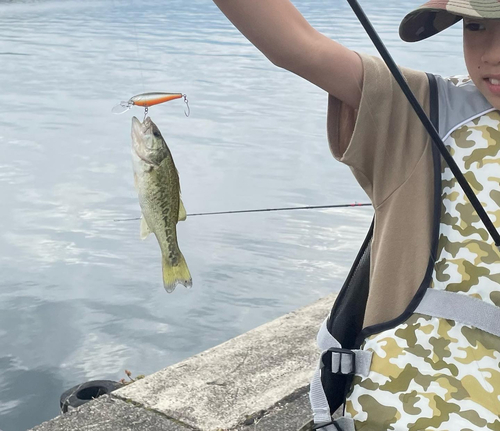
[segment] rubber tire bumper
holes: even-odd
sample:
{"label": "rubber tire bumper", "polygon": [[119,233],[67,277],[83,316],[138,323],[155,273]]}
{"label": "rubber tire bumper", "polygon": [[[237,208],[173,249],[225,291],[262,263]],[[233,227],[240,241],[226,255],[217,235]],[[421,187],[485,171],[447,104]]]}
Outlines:
{"label": "rubber tire bumper", "polygon": [[67,412],[69,407],[76,408],[102,395],[108,394],[124,385],[121,383],[109,380],[93,380],[74,386],[63,393],[60,398],[60,408],[63,413]]}

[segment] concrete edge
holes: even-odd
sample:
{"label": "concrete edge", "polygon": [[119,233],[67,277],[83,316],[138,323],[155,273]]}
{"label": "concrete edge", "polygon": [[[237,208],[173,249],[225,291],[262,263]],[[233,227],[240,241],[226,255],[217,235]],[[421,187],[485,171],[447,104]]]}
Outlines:
{"label": "concrete edge", "polygon": [[[100,398],[84,405],[70,414],[65,414],[32,429],[32,431],[58,431],[88,429],[134,431],[154,429],[163,431],[238,431],[281,430],[292,431],[300,429],[312,417],[308,401],[308,386],[319,357],[319,352],[316,346],[316,334],[323,320],[327,317],[336,298],[336,294],[331,294],[311,304],[271,321],[241,335],[117,390],[108,398],[116,402],[104,404]],[[155,428],[142,428],[156,419]],[[123,420],[127,417],[131,418],[130,428]]]}

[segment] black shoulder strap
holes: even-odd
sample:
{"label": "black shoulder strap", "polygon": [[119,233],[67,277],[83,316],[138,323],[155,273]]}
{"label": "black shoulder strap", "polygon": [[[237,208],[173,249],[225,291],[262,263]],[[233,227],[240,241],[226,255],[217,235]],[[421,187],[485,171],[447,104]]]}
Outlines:
{"label": "black shoulder strap", "polygon": [[430,99],[430,119],[435,128],[439,133],[439,99],[438,90],[436,76],[430,73],[426,73],[429,81]]}
{"label": "black shoulder strap", "polygon": [[[327,324],[327,328],[332,335],[345,349],[357,348],[356,339],[363,328],[363,324],[370,284],[370,264],[371,246],[375,219],[374,219],[358,254],[332,308]],[[328,373],[324,373],[321,378],[325,393],[327,396],[331,412],[336,411],[345,401],[346,392],[351,384],[352,376]],[[427,74],[429,82],[430,100],[430,118],[435,128],[439,130],[439,112],[438,93],[436,77],[431,74]]]}

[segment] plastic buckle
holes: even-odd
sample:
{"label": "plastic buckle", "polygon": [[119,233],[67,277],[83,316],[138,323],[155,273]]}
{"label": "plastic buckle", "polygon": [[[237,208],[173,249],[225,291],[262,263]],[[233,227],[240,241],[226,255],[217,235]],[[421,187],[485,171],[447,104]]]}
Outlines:
{"label": "plastic buckle", "polygon": [[[335,374],[352,375],[356,374],[356,356],[354,352],[350,349],[336,348],[331,348],[324,352],[321,358],[321,370],[325,369]],[[342,372],[342,355],[347,355],[351,357],[351,365],[352,363],[351,371],[347,373]],[[334,372],[332,369],[332,358],[334,352],[340,355],[339,366],[339,370]]]}

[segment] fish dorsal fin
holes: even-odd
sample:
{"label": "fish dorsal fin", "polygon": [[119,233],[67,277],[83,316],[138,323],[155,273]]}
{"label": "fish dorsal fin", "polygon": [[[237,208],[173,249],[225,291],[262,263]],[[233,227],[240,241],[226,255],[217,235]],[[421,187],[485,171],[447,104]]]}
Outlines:
{"label": "fish dorsal fin", "polygon": [[183,203],[181,197],[179,197],[179,212],[178,221],[182,221],[186,220],[187,216],[187,214]]}
{"label": "fish dorsal fin", "polygon": [[144,217],[144,216],[141,217],[140,232],[140,236],[142,240],[146,239],[151,232],[151,231]]}

